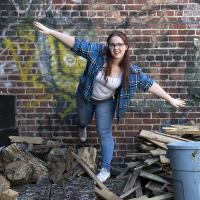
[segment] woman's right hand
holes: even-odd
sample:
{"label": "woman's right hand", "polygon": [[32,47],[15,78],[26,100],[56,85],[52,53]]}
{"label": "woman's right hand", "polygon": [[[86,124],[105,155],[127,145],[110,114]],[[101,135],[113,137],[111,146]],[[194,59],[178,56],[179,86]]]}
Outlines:
{"label": "woman's right hand", "polygon": [[40,32],[46,35],[50,35],[52,31],[52,29],[51,29],[36,21],[34,21],[34,25],[38,30]]}
{"label": "woman's right hand", "polygon": [[36,21],[34,21],[34,25],[37,29],[40,32],[46,35],[50,35],[56,38],[60,41],[67,45],[70,49],[71,48],[74,46],[75,42],[75,37],[64,33],[59,32],[53,29],[51,29]]}

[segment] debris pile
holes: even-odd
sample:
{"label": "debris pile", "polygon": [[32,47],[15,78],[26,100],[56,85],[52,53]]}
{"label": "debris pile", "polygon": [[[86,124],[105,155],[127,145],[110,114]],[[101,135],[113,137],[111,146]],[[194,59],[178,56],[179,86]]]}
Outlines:
{"label": "debris pile", "polygon": [[[31,137],[10,136],[12,144],[0,149],[0,199],[25,200],[26,198],[33,199],[38,199],[44,193],[46,197],[54,195],[56,200],[56,193],[60,193],[60,198],[66,199],[75,195],[77,200],[82,197],[93,199],[118,200],[158,200],[173,199],[172,174],[170,167],[170,161],[167,156],[167,144],[180,141],[185,141],[198,140],[200,131],[199,125],[191,126],[185,126],[175,125],[171,127],[164,127],[165,134],[155,131],[142,130],[139,135],[138,139],[137,148],[132,152],[127,153],[126,156],[130,162],[125,163],[125,167],[112,166],[111,171],[112,178],[102,184],[97,178],[95,174],[97,168],[96,161],[97,150],[95,148],[87,147],[80,148],[76,154],[71,148],[68,149],[59,147],[59,145],[52,141],[48,141],[44,144],[43,138]],[[48,152],[47,160],[45,161],[31,154],[32,149],[43,148]],[[39,191],[45,186],[44,192],[34,195],[34,191]],[[80,191],[77,197],[71,188],[74,187],[76,191]],[[87,188],[84,187],[84,183],[87,183]]]}

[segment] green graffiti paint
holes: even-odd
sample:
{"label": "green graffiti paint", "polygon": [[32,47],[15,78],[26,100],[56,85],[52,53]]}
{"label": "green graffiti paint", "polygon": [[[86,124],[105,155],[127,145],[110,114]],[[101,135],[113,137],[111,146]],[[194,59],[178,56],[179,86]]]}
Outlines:
{"label": "green graffiti paint", "polygon": [[[35,49],[33,52],[34,41],[35,43],[35,37],[32,31],[27,31],[26,29],[23,33],[23,31],[17,31],[18,39],[17,41],[12,40],[14,39],[9,38],[5,38],[2,42],[2,43],[6,48],[9,52],[9,54],[13,57],[13,61],[16,65],[20,75],[21,81],[25,83],[31,83],[34,89],[37,88],[41,88],[44,90],[45,86],[42,82],[38,81],[41,79],[39,71],[37,74],[32,74],[31,71],[35,62],[36,58],[36,54]],[[25,108],[31,108],[39,104],[40,99],[30,99],[30,101],[23,104],[24,109]],[[49,99],[49,95],[43,95],[42,100],[47,99],[45,100]],[[29,55],[25,62],[23,59],[21,59],[27,55]],[[23,52],[23,56],[19,54]],[[31,56],[30,54],[31,51]]]}
{"label": "green graffiti paint", "polygon": [[67,106],[62,110],[60,114],[64,117],[65,116],[72,110],[73,110],[75,106],[74,95],[79,79],[80,74],[83,70],[85,68],[86,60],[85,60],[80,57],[76,56],[67,48],[61,43],[56,41],[53,37],[48,37],[48,43],[50,48],[51,54],[51,65],[49,66],[50,74],[52,75],[53,79],[52,79],[54,87],[59,91],[61,100],[65,101]]}
{"label": "green graffiti paint", "polygon": [[[49,100],[54,102],[55,107],[55,111],[60,114],[61,118],[64,118],[70,112],[75,108],[75,92],[79,79],[80,75],[85,68],[86,60],[80,57],[76,56],[67,48],[61,43],[57,41],[52,37],[48,37],[46,42],[48,43],[49,47],[50,53],[49,57],[50,63],[47,70],[50,75],[50,80],[51,84],[48,83],[46,79],[44,82],[40,68],[36,69],[34,66],[36,62],[39,62],[37,56],[41,54],[42,49],[36,49],[36,38],[33,31],[31,31],[31,27],[26,27],[26,29],[17,29],[17,34],[18,36],[17,41],[11,38],[5,38],[3,41],[4,46],[6,47],[9,52],[9,54],[13,57],[13,61],[16,65],[18,69],[21,79],[24,83],[31,82],[32,86],[36,89],[40,88],[44,91],[51,86],[50,90],[49,90],[51,94],[48,93],[40,95],[37,94],[33,96],[36,99],[32,99],[23,106],[27,108],[31,108],[39,106],[41,101]],[[33,68],[35,70],[34,75],[32,72]],[[22,59],[27,56],[26,60]]]}

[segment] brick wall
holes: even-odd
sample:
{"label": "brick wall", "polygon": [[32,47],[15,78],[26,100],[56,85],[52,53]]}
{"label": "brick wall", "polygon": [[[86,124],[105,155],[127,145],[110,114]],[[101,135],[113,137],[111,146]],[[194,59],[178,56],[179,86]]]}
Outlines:
{"label": "brick wall", "polygon": [[[47,37],[35,31],[32,24],[35,19],[42,22],[48,26],[73,35],[93,41],[105,42],[107,36],[113,29],[123,30],[129,38],[133,62],[137,63],[169,93],[174,97],[187,99],[188,104],[185,109],[174,109],[166,102],[150,94],[139,91],[133,100],[124,118],[120,120],[119,124],[114,123],[113,128],[114,139],[116,144],[113,162],[124,162],[125,152],[134,150],[135,138],[141,129],[152,130],[161,130],[163,126],[186,123],[191,121],[200,122],[200,108],[199,104],[200,88],[199,76],[200,72],[200,3],[196,0],[80,0],[55,0],[40,1],[36,0],[12,1],[0,0],[0,91],[4,94],[16,94],[16,124],[21,135],[34,136],[40,136],[60,141],[64,145],[78,147],[83,145],[78,142],[77,135],[76,116],[74,108],[74,93],[78,80],[79,75],[85,66],[85,60],[75,56],[60,43],[51,37]],[[88,126],[89,138],[86,145],[98,146],[98,140],[94,121]]]}

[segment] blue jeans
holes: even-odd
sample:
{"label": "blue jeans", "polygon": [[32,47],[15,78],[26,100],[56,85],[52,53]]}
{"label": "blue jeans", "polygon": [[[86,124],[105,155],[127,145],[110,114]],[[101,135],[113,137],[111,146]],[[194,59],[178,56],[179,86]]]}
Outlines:
{"label": "blue jeans", "polygon": [[82,96],[77,92],[76,100],[77,102],[77,108],[78,122],[80,127],[85,127],[89,124],[93,117],[93,116],[95,112],[96,127],[99,138],[101,150],[101,167],[106,169],[110,172],[111,162],[112,158],[114,149],[114,144],[112,134],[112,122],[116,106],[116,102],[117,101],[112,98],[106,100],[100,101],[91,100],[90,102],[86,102],[84,101]]}

